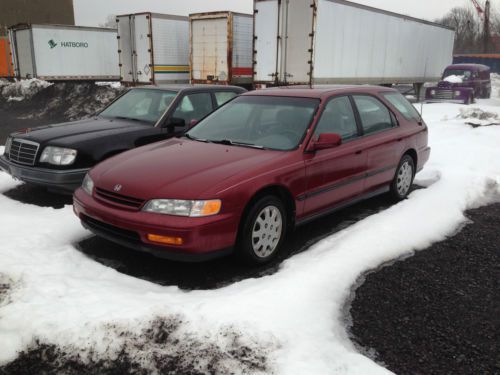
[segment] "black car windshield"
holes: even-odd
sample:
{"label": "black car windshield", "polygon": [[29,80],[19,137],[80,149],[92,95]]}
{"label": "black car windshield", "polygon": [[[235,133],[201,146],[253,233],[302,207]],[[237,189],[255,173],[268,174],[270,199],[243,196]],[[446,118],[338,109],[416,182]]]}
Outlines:
{"label": "black car windshield", "polygon": [[111,118],[126,119],[155,124],[164,113],[177,94],[175,91],[171,91],[152,89],[132,89],[114,102],[108,107],[100,113],[100,116]]}
{"label": "black car windshield", "polygon": [[318,99],[290,97],[259,96],[240,96],[207,117],[187,133],[187,138],[196,139],[207,142],[221,143],[231,145],[247,147],[263,148],[275,150],[291,150],[296,148],[303,138],[306,130],[311,122],[319,103]]}
{"label": "black car windshield", "polygon": [[451,76],[456,76],[461,77],[466,80],[468,80],[471,76],[472,75],[471,71],[467,70],[459,69],[449,69],[445,71],[443,75],[443,79],[444,79]]}

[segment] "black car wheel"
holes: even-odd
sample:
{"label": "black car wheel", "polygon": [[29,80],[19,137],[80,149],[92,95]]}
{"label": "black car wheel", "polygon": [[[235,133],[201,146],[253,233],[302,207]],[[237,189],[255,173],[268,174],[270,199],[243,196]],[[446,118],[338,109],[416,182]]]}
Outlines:
{"label": "black car wheel", "polygon": [[261,198],[255,202],[244,219],[245,220],[241,231],[238,245],[238,254],[245,262],[255,264],[260,264],[268,262],[278,254],[282,246],[285,241],[287,229],[287,217],[285,207],[281,200],[274,196],[269,195]]}
{"label": "black car wheel", "polygon": [[397,200],[397,201],[405,199],[408,195],[415,175],[415,167],[414,162],[412,157],[408,155],[404,155],[399,163],[397,168],[396,173],[390,187],[390,192],[393,198]]}

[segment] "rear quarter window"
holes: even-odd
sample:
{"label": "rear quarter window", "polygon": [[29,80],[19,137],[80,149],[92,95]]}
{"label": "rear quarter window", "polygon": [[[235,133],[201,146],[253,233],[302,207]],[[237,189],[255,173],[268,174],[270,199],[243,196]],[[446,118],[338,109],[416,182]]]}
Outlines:
{"label": "rear quarter window", "polygon": [[405,119],[409,120],[413,120],[420,121],[421,117],[415,108],[402,94],[395,92],[388,93],[384,93],[382,94],[400,113]]}

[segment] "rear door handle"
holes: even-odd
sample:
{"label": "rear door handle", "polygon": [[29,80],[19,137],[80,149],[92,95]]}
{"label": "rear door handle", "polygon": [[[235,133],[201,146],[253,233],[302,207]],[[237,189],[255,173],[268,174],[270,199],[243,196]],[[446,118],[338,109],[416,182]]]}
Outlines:
{"label": "rear door handle", "polygon": [[361,150],[359,150],[354,153],[357,155],[358,155],[362,153],[364,151]]}

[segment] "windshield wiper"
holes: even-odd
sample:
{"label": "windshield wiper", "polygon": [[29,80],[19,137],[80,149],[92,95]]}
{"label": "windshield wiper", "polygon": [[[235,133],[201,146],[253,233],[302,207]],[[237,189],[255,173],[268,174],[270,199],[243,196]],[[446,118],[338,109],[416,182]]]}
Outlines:
{"label": "windshield wiper", "polygon": [[190,135],[186,133],[182,135],[184,136],[182,137],[185,137],[191,140],[203,142],[208,143],[206,142],[210,142],[207,139],[197,138]]}
{"label": "windshield wiper", "polygon": [[255,148],[260,149],[264,149],[264,147],[262,146],[250,143],[235,141],[234,141],[227,139],[223,139],[221,140],[209,140],[209,142],[218,144],[229,145],[239,146]]}

